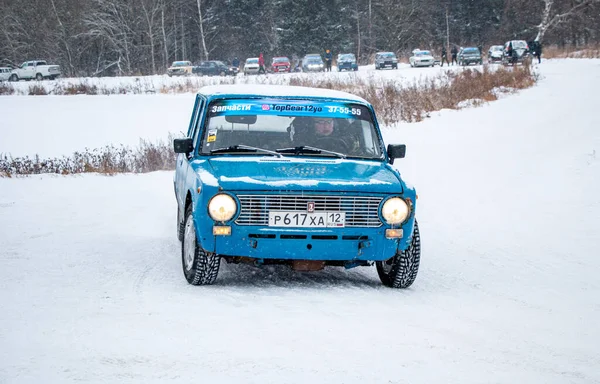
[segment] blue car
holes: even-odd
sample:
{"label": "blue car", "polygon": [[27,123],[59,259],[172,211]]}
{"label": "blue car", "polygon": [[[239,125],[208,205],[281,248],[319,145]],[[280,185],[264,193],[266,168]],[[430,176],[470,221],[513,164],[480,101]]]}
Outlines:
{"label": "blue car", "polygon": [[343,54],[339,54],[336,61],[338,70],[340,72],[343,70],[356,71],[358,70],[358,66],[357,64],[355,55],[352,53],[347,53]]}
{"label": "blue car", "polygon": [[220,85],[201,88],[196,97],[186,138],[174,139],[174,150],[178,154],[174,182],[177,205],[177,233],[180,241],[184,276],[193,285],[211,284],[217,279],[220,263],[287,264],[298,271],[316,271],[328,266],[353,267],[375,265],[382,283],[393,288],[408,288],[417,276],[420,258],[420,237],[415,215],[416,191],[403,181],[400,174],[392,165],[396,159],[405,157],[405,145],[384,145],[373,108],[366,100],[351,94],[332,90],[288,86]]}

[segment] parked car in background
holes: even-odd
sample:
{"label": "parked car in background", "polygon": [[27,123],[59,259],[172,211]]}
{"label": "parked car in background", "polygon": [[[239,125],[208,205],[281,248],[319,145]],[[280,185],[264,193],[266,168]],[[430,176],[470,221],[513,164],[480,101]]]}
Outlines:
{"label": "parked car in background", "polygon": [[522,40],[512,40],[505,43],[503,51],[502,60],[502,65],[514,65],[526,62],[529,58],[529,47],[526,41]]}
{"label": "parked car in background", "polygon": [[171,77],[172,76],[188,76],[192,74],[192,72],[193,66],[191,61],[174,61],[171,65],[167,70],[167,75]]}
{"label": "parked car in background", "polygon": [[12,69],[8,67],[0,67],[0,81],[8,81],[10,77]]}
{"label": "parked car in background", "polygon": [[302,63],[302,72],[320,72],[324,71],[324,66],[325,68],[324,62],[320,54],[308,54],[304,56]]}
{"label": "parked car in background", "polygon": [[255,58],[247,58],[244,65],[243,72],[244,70],[244,75],[254,74],[258,74],[260,68],[259,67],[259,58],[257,57]]}
{"label": "parked car in background", "polygon": [[395,53],[391,52],[377,52],[375,58],[375,69],[381,69],[389,67],[393,69],[397,69],[398,65],[398,61]]}
{"label": "parked car in background", "polygon": [[488,63],[493,63],[500,62],[502,61],[503,47],[502,45],[494,45],[489,48],[488,53]]}
{"label": "parked car in background", "polygon": [[271,68],[271,72],[275,73],[290,72],[291,68],[291,65],[290,61],[288,57],[275,57],[272,59]]}
{"label": "parked car in background", "polygon": [[230,66],[221,61],[204,61],[195,66],[194,66],[192,70],[193,74],[200,76],[223,76],[230,75],[234,76],[237,72]]}
{"label": "parked car in background", "polygon": [[11,81],[18,81],[23,79],[28,80],[34,79],[38,80],[49,79],[55,79],[61,75],[61,70],[59,65],[48,65],[46,61],[40,60],[26,61],[19,67],[12,70],[9,79]]}
{"label": "parked car in background", "polygon": [[337,64],[338,71],[347,70],[356,71],[358,70],[358,66],[355,55],[352,53],[341,53],[343,54],[338,54],[336,62]]}
{"label": "parked car in background", "polygon": [[413,55],[409,58],[409,62],[411,67],[420,67],[422,66],[433,67],[435,62],[434,58],[431,52],[426,50],[417,49],[413,51]]}
{"label": "parked car in background", "polygon": [[243,84],[202,87],[196,97],[186,137],[175,139],[173,145],[178,157],[173,181],[177,208],[177,236],[180,243],[183,276],[191,286],[213,284],[218,276],[220,263],[249,263],[257,266],[277,264],[289,265],[296,271],[315,271],[331,266],[350,268],[375,265],[382,284],[394,288],[407,288],[415,281],[420,263],[420,235],[416,218],[417,197],[415,189],[403,179],[393,163],[405,155],[406,145],[384,144],[372,104],[353,94],[328,89],[270,85]]}
{"label": "parked car in background", "polygon": [[457,60],[459,65],[464,66],[472,64],[483,64],[482,56],[479,48],[475,47],[466,47],[460,49],[457,56]]}

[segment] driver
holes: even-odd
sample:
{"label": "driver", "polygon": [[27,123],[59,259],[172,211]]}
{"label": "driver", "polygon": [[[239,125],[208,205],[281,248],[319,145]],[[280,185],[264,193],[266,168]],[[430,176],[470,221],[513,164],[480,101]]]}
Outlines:
{"label": "driver", "polygon": [[[316,117],[312,118],[299,118],[293,124],[297,128],[297,132],[302,145],[308,145],[332,151],[346,154],[355,150],[358,145],[351,137],[345,137],[340,127],[341,122],[337,119],[326,117]],[[308,128],[305,131],[304,127]]]}

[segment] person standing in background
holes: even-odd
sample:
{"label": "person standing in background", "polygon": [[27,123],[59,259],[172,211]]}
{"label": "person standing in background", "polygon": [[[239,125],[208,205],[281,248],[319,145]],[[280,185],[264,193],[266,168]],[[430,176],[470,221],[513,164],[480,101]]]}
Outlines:
{"label": "person standing in background", "polygon": [[453,46],[451,50],[451,53],[452,65],[454,65],[454,63],[458,64],[457,59],[457,55],[458,51],[456,46]]}
{"label": "person standing in background", "polygon": [[441,67],[443,67],[444,62],[444,60],[449,67],[450,64],[447,58],[447,52],[446,47],[442,47],[441,56]]}
{"label": "person standing in background", "polygon": [[259,63],[259,68],[258,73],[261,74],[265,74],[266,72],[264,60],[263,53],[261,52],[259,56],[258,65]]}
{"label": "person standing in background", "polygon": [[331,72],[332,62],[332,54],[330,50],[328,49],[327,48],[325,55],[326,70],[329,72]]}

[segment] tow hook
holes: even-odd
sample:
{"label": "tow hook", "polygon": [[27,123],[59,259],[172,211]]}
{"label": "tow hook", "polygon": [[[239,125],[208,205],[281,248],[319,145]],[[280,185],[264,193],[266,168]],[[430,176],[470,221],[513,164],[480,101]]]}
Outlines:
{"label": "tow hook", "polygon": [[362,249],[367,248],[371,246],[371,241],[360,241],[358,245],[358,254],[359,256],[362,255]]}

